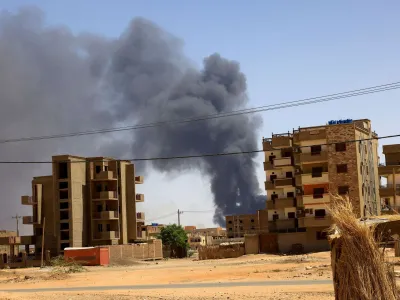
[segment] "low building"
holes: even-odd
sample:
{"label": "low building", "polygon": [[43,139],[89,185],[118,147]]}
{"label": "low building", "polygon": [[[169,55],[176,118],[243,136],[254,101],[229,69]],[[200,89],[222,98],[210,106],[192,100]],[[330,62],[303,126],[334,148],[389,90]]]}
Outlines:
{"label": "low building", "polygon": [[251,234],[264,232],[268,232],[268,215],[266,210],[261,210],[254,214],[247,214],[226,216],[226,234],[228,238],[237,238],[244,237],[245,234]]}
{"label": "low building", "polygon": [[163,227],[164,229],[165,225],[156,223],[154,223],[150,225],[143,225],[141,226],[141,230],[140,239],[157,239]]}
{"label": "low building", "polygon": [[387,214],[400,213],[400,144],[395,144],[393,145],[383,145],[383,153],[385,156],[385,162],[379,165],[378,171],[380,178],[387,182],[380,185],[379,193],[381,198],[382,209],[382,213]]}
{"label": "low building", "polygon": [[14,231],[2,230],[0,230],[0,262],[7,262],[7,258],[10,256],[18,255],[19,249],[19,247],[13,243],[12,242],[18,234]]}

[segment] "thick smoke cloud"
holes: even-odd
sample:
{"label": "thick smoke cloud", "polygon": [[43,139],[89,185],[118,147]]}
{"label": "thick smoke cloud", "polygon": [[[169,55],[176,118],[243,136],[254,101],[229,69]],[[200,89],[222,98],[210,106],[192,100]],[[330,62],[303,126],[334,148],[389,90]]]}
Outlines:
{"label": "thick smoke cloud", "polygon": [[[35,9],[25,9],[14,15],[3,13],[0,19],[0,96],[2,107],[0,111],[0,138],[54,134],[110,127],[122,124],[136,124],[156,122],[162,120],[174,120],[231,111],[245,107],[247,102],[246,91],[246,79],[238,64],[214,54],[204,59],[203,68],[199,70],[193,67],[182,51],[183,43],[147,20],[135,18],[119,38],[110,40],[91,34],[74,35],[65,28],[49,28],[44,26],[42,13]],[[256,132],[261,123],[258,117],[244,115],[230,118],[223,118],[137,130],[125,135],[122,140],[115,137],[112,144],[99,137],[53,142],[36,142],[0,145],[0,154],[3,160],[17,160],[48,159],[52,154],[69,152],[85,155],[112,155],[122,157],[172,156],[258,149],[259,143],[256,139]],[[200,170],[210,179],[216,210],[214,218],[217,223],[224,224],[223,215],[228,214],[253,212],[264,205],[264,199],[259,194],[255,171],[254,154],[181,160],[157,161],[140,168],[152,167],[160,172],[183,172],[195,169]],[[42,175],[44,167],[17,167],[13,166],[0,166],[1,188],[7,187],[6,197],[1,201],[7,201],[6,210],[0,217],[0,226],[5,223],[1,220],[15,211],[19,205],[18,197],[33,175]]]}

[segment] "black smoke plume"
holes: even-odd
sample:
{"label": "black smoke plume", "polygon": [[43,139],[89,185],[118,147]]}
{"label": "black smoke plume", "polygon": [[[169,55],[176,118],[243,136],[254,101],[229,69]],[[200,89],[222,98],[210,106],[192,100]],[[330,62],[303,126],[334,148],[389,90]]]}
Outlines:
{"label": "black smoke plume", "polygon": [[[2,107],[0,114],[0,139],[23,136],[55,134],[116,126],[123,124],[138,124],[182,119],[205,115],[222,113],[243,108],[247,105],[246,79],[238,63],[213,54],[205,58],[201,70],[193,66],[184,55],[182,42],[149,21],[140,18],[134,19],[123,34],[118,39],[107,39],[91,34],[74,35],[66,28],[51,28],[44,26],[43,15],[38,9],[22,9],[18,14],[3,13],[0,19],[0,96]],[[245,151],[260,148],[256,136],[261,120],[252,114],[183,124],[173,124],[132,131],[121,138],[115,137],[111,143],[103,137],[94,137],[49,143],[37,141],[29,143],[0,145],[0,155],[3,160],[20,160],[47,159],[55,153],[67,153],[109,155],[131,157],[152,157],[190,155],[195,154]],[[231,156],[159,161],[151,162],[152,167],[161,172],[183,172],[195,169],[200,170],[210,180],[215,206],[214,221],[223,226],[225,214],[254,212],[263,207],[265,198],[259,195],[259,188],[255,172],[254,155],[247,154]],[[18,167],[0,167],[1,185],[7,182],[7,196],[16,199],[33,174],[26,166]],[[14,213],[15,205],[8,206],[7,214]]]}

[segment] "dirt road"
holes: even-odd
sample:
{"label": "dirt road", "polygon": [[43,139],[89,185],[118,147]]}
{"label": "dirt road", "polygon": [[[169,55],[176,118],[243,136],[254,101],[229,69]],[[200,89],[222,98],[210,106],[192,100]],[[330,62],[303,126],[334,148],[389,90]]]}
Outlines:
{"label": "dirt road", "polygon": [[[128,266],[102,267],[87,267],[85,272],[72,274],[56,274],[50,269],[4,270],[0,272],[0,291],[5,291],[0,294],[0,299],[35,299],[39,300],[57,298],[57,300],[76,299],[191,299],[246,299],[250,297],[256,299],[307,299],[324,300],[333,299],[333,288],[330,282],[331,276],[329,253],[294,256],[260,255],[245,256],[234,259],[199,261],[190,259],[135,263]],[[141,286],[140,290],[130,288]],[[51,290],[37,290],[46,288]],[[169,285],[167,290],[164,285]],[[214,286],[219,283],[223,285]]]}

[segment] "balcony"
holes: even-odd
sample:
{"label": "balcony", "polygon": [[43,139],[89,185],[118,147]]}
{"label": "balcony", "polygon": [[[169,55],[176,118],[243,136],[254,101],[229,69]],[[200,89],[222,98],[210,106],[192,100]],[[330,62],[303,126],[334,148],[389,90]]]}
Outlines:
{"label": "balcony", "polygon": [[119,239],[119,232],[117,231],[106,231],[104,232],[99,232],[95,233],[93,239],[98,240],[104,240]]}
{"label": "balcony", "polygon": [[38,203],[34,201],[33,197],[29,196],[23,196],[22,195],[21,200],[22,205],[33,205]]}
{"label": "balcony", "polygon": [[97,181],[108,180],[117,180],[117,177],[115,176],[113,171],[102,171],[96,174],[95,173],[95,178],[93,180]]}
{"label": "balcony", "polygon": [[143,184],[144,180],[144,177],[142,176],[135,176],[135,184]]}
{"label": "balcony", "polygon": [[295,200],[292,198],[285,198],[279,199],[279,198],[275,200],[268,200],[267,203],[267,210],[274,210],[287,208],[291,207],[295,207]]}
{"label": "balcony", "polygon": [[381,176],[385,176],[395,174],[400,174],[400,165],[395,165],[389,166],[391,165],[386,165],[380,164],[378,168],[378,174]]}
{"label": "balcony", "polygon": [[277,188],[288,186],[293,186],[293,178],[284,178],[282,179],[278,178],[274,180],[275,186]]}
{"label": "balcony", "polygon": [[268,161],[267,161],[263,163],[264,165],[264,171],[270,170],[274,170],[275,168],[272,162]]}
{"label": "balcony", "polygon": [[400,184],[394,184],[396,185],[390,184],[386,184],[388,185],[381,185],[379,191],[380,196],[383,197],[393,197],[396,195],[400,195]]}
{"label": "balcony", "polygon": [[37,223],[36,217],[35,219],[33,216],[23,216],[23,224],[26,225],[32,225]]}
{"label": "balcony", "polygon": [[322,140],[326,139],[326,131],[325,127],[320,127],[310,130],[304,130],[304,129],[296,132],[293,137],[295,143],[296,142],[307,141],[318,140]]}
{"label": "balcony", "polygon": [[294,180],[293,178],[278,178],[273,181],[266,181],[265,184],[265,188],[266,190],[270,190],[274,189],[281,188],[289,186],[293,186]]}
{"label": "balcony", "polygon": [[328,183],[329,181],[329,177],[328,172],[321,172],[323,173],[306,174],[302,174],[301,177],[301,181],[303,185],[317,184],[324,183]]}
{"label": "balcony", "polygon": [[135,197],[136,202],[144,202],[144,194],[136,194]]}
{"label": "balcony", "polygon": [[318,203],[318,204],[323,203],[329,204],[331,200],[330,197],[331,196],[327,193],[319,195],[303,195],[302,197],[302,201],[303,205],[306,205]]}
{"label": "balcony", "polygon": [[295,163],[298,164],[304,164],[317,163],[324,162],[328,160],[328,155],[327,151],[320,151],[322,152],[312,153],[304,153],[296,154],[295,157]]}
{"label": "balcony", "polygon": [[295,230],[295,219],[279,219],[277,220],[268,222],[268,227],[270,232],[275,232],[280,231],[284,232],[286,231]]}
{"label": "balcony", "polygon": [[137,212],[136,215],[137,222],[145,222],[145,216],[144,212]]}
{"label": "balcony", "polygon": [[275,149],[272,146],[271,140],[269,139],[265,139],[267,138],[263,139],[263,151],[272,151]]}
{"label": "balcony", "polygon": [[330,216],[320,217],[316,217],[310,216],[312,217],[306,217],[300,218],[298,219],[299,225],[300,228],[315,227],[328,227],[332,225],[332,220]]}
{"label": "balcony", "polygon": [[103,211],[101,212],[96,212],[92,213],[92,219],[97,220],[117,220],[119,219],[119,215],[118,211]]}
{"label": "balcony", "polygon": [[102,191],[96,195],[95,200],[117,200],[118,198],[117,192],[115,191]]}
{"label": "balcony", "polygon": [[273,165],[275,168],[278,167],[286,166],[290,166],[292,165],[292,161],[291,157],[283,157],[281,158],[275,158],[273,161]]}
{"label": "balcony", "polygon": [[283,135],[272,136],[272,147],[275,148],[288,148],[292,146],[292,140],[291,135],[287,134]]}

